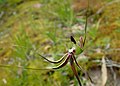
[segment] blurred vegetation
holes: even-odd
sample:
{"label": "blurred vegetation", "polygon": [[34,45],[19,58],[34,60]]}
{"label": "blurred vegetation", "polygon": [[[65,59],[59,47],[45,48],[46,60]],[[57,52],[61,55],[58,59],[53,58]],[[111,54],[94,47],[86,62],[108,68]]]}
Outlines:
{"label": "blurred vegetation", "polygon": [[[87,5],[87,0],[83,0],[79,1],[75,0],[35,0],[37,1],[31,0],[0,0],[0,64],[13,66],[9,68],[0,67],[0,86],[57,86],[70,86],[72,82],[75,86],[79,85],[77,81],[74,77],[69,65],[59,70],[54,71],[48,70],[24,70],[25,67],[38,68],[45,68],[49,66],[54,66],[45,61],[40,57],[35,54],[36,52],[49,57],[54,60],[59,59],[66,51],[72,47],[72,43],[71,43],[69,38],[72,34],[78,41],[81,35],[84,36],[84,31],[85,17]],[[89,16],[87,34],[87,41],[85,47],[85,55],[91,59],[101,59],[103,55],[104,55],[116,62],[120,62],[120,51],[119,53],[120,45],[120,9],[119,0],[90,0]],[[96,65],[91,63],[90,64],[89,60],[78,61],[82,67],[87,70]],[[24,68],[17,68],[14,66],[23,66]],[[78,71],[81,77],[80,71]]]}

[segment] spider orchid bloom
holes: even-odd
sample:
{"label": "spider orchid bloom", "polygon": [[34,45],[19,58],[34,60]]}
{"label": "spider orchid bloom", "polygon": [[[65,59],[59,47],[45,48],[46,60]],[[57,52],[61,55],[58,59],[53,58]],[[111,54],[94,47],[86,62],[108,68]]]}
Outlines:
{"label": "spider orchid bloom", "polygon": [[70,65],[73,72],[75,76],[78,81],[79,85],[82,86],[82,84],[79,78],[77,71],[75,67],[75,63],[79,69],[87,76],[92,83],[94,83],[87,72],[82,69],[82,68],[78,63],[75,57],[76,54],[81,54],[83,52],[83,48],[85,44],[86,38],[87,23],[87,20],[88,16],[86,16],[85,31],[85,36],[83,41],[82,35],[79,39],[79,44],[77,44],[75,40],[72,36],[70,38],[72,43],[73,42],[75,44],[76,48],[73,47],[72,49],[69,49],[67,53],[63,55],[64,56],[59,59],[60,60],[54,61],[52,61],[43,56],[39,54],[38,55],[42,57],[46,60],[51,63],[58,64],[60,64],[56,67],[52,68],[53,69],[59,69],[63,67],[69,62],[70,62]]}
{"label": "spider orchid bloom", "polygon": [[[76,49],[74,46],[73,48],[69,49],[67,53],[63,55],[64,56],[59,59],[60,60],[54,61],[52,61],[43,56],[39,54],[39,56],[40,56],[46,60],[51,63],[58,64],[60,64],[56,67],[51,68],[54,69],[59,69],[63,67],[69,62],[70,62],[70,65],[73,72],[75,76],[78,81],[79,85],[82,86],[81,82],[78,75],[77,71],[75,67],[75,63],[79,69],[87,76],[92,83],[93,83],[93,82],[88,73],[82,69],[82,68],[78,63],[75,57]],[[71,40],[75,45],[76,43],[75,39],[71,36]],[[80,46],[79,49],[81,49]],[[78,46],[77,45],[77,47],[78,47]],[[80,53],[81,53],[81,52],[80,51]]]}
{"label": "spider orchid bloom", "polygon": [[[73,72],[77,79],[80,86],[82,86],[81,81],[80,81],[76,68],[75,69],[74,60],[77,65],[79,66],[80,69],[81,67],[78,64],[74,55],[75,54],[75,47],[73,47],[73,48],[68,50],[68,52],[62,58],[56,61],[52,61],[48,59],[47,58],[39,54],[41,57],[43,57],[44,59],[47,60],[48,62],[50,62],[50,63],[54,63],[54,64],[61,63],[60,65],[57,66],[57,67],[54,67],[52,69],[59,69],[65,66],[69,62],[70,62],[71,68]],[[61,63],[62,62],[62,63]]]}

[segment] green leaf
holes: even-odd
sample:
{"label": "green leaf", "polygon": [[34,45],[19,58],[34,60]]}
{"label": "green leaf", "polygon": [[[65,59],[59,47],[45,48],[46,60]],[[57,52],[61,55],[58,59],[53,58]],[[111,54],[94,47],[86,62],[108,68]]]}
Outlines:
{"label": "green leaf", "polygon": [[76,48],[76,55],[81,54],[83,52],[83,48],[82,50],[78,45]]}

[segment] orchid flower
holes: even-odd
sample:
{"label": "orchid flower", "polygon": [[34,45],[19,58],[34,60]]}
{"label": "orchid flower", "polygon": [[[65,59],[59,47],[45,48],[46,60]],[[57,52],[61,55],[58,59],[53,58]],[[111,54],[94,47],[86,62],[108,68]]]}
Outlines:
{"label": "orchid flower", "polygon": [[75,63],[79,69],[88,77],[86,78],[90,78],[88,79],[93,83],[94,83],[90,77],[87,71],[84,71],[80,65],[78,63],[75,56],[76,48],[79,48],[80,49],[79,53],[80,55],[83,51],[83,47],[85,46],[86,36],[87,24],[87,20],[88,16],[86,16],[85,31],[85,33],[84,40],[82,36],[80,36],[79,40],[79,44],[77,44],[74,38],[72,37],[74,36],[70,36],[71,42],[73,42],[76,47],[72,47],[72,48],[68,50],[68,52],[63,55],[64,56],[59,59],[60,60],[54,61],[52,61],[43,56],[44,55],[39,54],[39,56],[40,56],[46,60],[51,63],[58,64],[60,64],[56,67],[51,68],[54,69],[59,69],[63,67],[69,62],[70,62],[70,65],[73,72],[75,76],[78,81],[79,85],[82,86],[81,79],[80,81],[78,73],[75,67]]}
{"label": "orchid flower", "polygon": [[[75,67],[75,64],[77,65],[78,68],[90,79],[91,82],[93,82],[88,73],[89,73],[83,70],[82,67],[78,63],[75,57],[76,48],[74,47],[68,50],[68,52],[63,55],[63,57],[60,58],[59,60],[56,61],[52,61],[43,56],[43,55],[39,54],[39,56],[40,56],[45,59],[47,61],[51,63],[54,63],[54,64],[59,64],[57,67],[54,67],[52,69],[59,69],[65,66],[67,63],[70,62],[70,65],[73,72],[75,76],[78,81],[79,85],[82,86],[81,80],[79,79],[79,76],[77,71]],[[75,39],[72,36],[70,37],[71,41],[76,45],[76,42]],[[84,43],[81,37],[80,37],[80,40],[82,43]],[[80,45],[81,49],[83,52],[82,47]],[[83,44],[81,44],[82,46],[85,46]],[[59,63],[60,63],[60,64]]]}

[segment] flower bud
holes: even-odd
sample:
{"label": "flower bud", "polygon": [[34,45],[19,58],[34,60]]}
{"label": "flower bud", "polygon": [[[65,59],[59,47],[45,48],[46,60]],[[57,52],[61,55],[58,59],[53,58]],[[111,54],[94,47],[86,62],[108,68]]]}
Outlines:
{"label": "flower bud", "polygon": [[79,39],[79,44],[80,48],[83,48],[83,37],[81,35]]}

